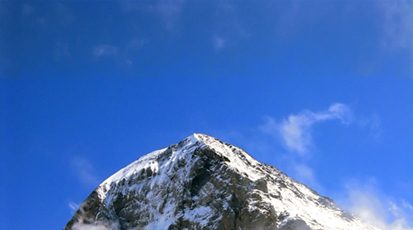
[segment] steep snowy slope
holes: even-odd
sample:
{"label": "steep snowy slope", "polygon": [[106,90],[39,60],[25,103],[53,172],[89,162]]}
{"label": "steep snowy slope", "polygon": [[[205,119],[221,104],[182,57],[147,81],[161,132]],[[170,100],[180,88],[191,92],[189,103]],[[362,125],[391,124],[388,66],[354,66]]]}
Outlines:
{"label": "steep snowy slope", "polygon": [[108,178],[90,195],[64,229],[104,229],[146,229],[150,230],[175,229],[273,229],[286,230],[290,229],[357,230],[376,230],[376,228],[365,224],[337,208],[333,202],[292,179],[273,167],[256,161],[241,149],[209,136],[201,134],[194,134],[177,144],[149,153]]}

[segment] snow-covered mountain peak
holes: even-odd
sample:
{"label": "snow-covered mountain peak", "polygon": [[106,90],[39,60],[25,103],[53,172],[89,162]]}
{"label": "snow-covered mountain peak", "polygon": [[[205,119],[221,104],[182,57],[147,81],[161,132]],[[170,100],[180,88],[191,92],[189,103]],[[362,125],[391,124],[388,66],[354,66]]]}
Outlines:
{"label": "snow-covered mountain peak", "polygon": [[222,148],[226,148],[223,146],[229,146],[229,144],[227,144],[220,140],[214,137],[210,136],[206,134],[198,133],[194,133],[183,140],[185,141],[183,142],[187,142],[187,144],[192,145],[190,144],[195,145],[206,147],[211,147]]}
{"label": "snow-covered mountain peak", "polygon": [[246,167],[254,166],[260,163],[250,156],[250,155],[240,148],[230,144],[222,141],[214,137],[204,134],[199,133],[195,133],[186,139],[193,139],[201,147],[208,148],[212,150],[217,154],[224,157],[228,158],[229,162],[234,163],[229,165],[236,167],[240,170]]}
{"label": "snow-covered mountain peak", "polygon": [[104,200],[106,197],[106,193],[112,185],[137,174],[144,170],[151,170],[152,172],[157,174],[166,173],[179,161],[183,160],[190,164],[194,159],[192,155],[196,150],[206,149],[213,150],[209,153],[215,154],[223,159],[223,161],[236,171],[242,171],[248,178],[248,176],[255,180],[261,177],[260,173],[249,166],[258,164],[258,162],[238,147],[233,146],[206,134],[194,133],[177,144],[158,150],[152,152],[143,156],[117,172],[100,184],[98,191],[99,196]]}
{"label": "snow-covered mountain peak", "polygon": [[90,225],[103,227],[101,229],[146,229],[150,230],[199,229],[267,229],[289,230],[300,229],[370,230],[376,229],[343,212],[329,199],[321,196],[307,187],[295,181],[273,167],[258,162],[241,149],[205,134],[194,133],[183,140],[166,148],[154,151],[136,160],[107,179],[89,196],[66,227],[66,229],[77,230],[77,226]]}
{"label": "snow-covered mountain peak", "polygon": [[189,139],[193,139],[199,142],[203,143],[207,145],[208,143],[215,142],[220,142],[220,140],[219,140],[214,137],[210,136],[206,134],[198,133],[194,133],[190,136],[186,138]]}

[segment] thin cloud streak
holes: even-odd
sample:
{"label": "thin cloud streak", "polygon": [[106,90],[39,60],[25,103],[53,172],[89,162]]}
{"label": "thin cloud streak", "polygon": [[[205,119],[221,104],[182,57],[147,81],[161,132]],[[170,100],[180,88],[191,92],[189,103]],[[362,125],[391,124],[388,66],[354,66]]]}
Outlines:
{"label": "thin cloud streak", "polygon": [[292,162],[292,166],[294,171],[294,175],[293,176],[302,183],[303,183],[310,186],[318,191],[322,191],[324,189],[320,184],[315,174],[314,169],[307,164],[305,163]]}
{"label": "thin cloud streak", "polygon": [[406,48],[413,52],[413,29],[412,25],[413,21],[413,1],[405,0],[397,0],[395,1],[383,1],[380,6],[384,16],[384,45],[394,48]]}
{"label": "thin cloud streak", "polygon": [[81,182],[86,185],[91,186],[96,186],[99,182],[99,180],[95,173],[95,170],[93,164],[88,160],[82,157],[77,156],[73,158],[71,163],[72,169],[78,177],[80,181]]}
{"label": "thin cloud streak", "polygon": [[96,61],[105,60],[109,60],[121,66],[129,68],[134,64],[137,56],[137,52],[150,41],[138,37],[134,37],[123,45],[103,44],[99,44],[92,47],[92,53],[91,51],[92,56]]}
{"label": "thin cloud streak", "polygon": [[105,44],[101,44],[96,46],[93,48],[93,56],[97,58],[105,57],[114,56],[118,53],[118,47],[111,45]]}
{"label": "thin cloud streak", "polygon": [[80,205],[72,201],[71,200],[68,204],[69,209],[70,209],[72,214],[73,214],[79,209]]}
{"label": "thin cloud streak", "polygon": [[213,46],[216,51],[218,51],[224,48],[225,48],[227,41],[224,37],[220,36],[213,36],[212,41]]}
{"label": "thin cloud streak", "polygon": [[161,22],[166,30],[173,33],[176,29],[178,21],[181,16],[182,12],[185,2],[184,0],[161,0],[150,2],[150,4],[146,4],[139,1],[132,1],[128,0],[126,1],[119,1],[123,9],[128,12],[133,12],[137,11],[142,12],[147,12],[151,13],[157,17],[158,17]]}
{"label": "thin cloud streak", "polygon": [[408,63],[408,73],[411,74],[413,73],[413,66],[412,68],[413,59],[413,1],[409,0],[396,0],[392,1],[382,1],[378,8],[381,11],[383,24],[383,33],[381,41],[383,52],[392,54],[396,53],[401,53],[407,57]]}

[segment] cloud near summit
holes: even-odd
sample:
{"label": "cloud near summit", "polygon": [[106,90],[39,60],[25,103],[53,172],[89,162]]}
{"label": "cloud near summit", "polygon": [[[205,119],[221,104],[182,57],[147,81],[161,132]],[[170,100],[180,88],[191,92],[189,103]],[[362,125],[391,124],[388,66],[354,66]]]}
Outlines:
{"label": "cloud near summit", "polygon": [[285,148],[290,151],[302,155],[306,154],[313,145],[312,136],[312,129],[315,124],[323,122],[336,120],[343,124],[350,124],[353,119],[353,113],[349,106],[341,103],[335,103],[330,105],[328,109],[315,112],[307,110],[296,114],[291,114],[280,122],[276,122],[273,118],[268,118],[265,124],[261,127],[262,131],[280,139]]}

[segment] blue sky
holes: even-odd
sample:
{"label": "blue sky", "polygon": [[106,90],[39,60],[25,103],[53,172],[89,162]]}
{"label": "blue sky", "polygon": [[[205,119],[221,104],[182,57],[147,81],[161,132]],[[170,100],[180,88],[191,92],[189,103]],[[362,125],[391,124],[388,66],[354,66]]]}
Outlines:
{"label": "blue sky", "polygon": [[75,207],[104,179],[143,154],[179,141],[194,132],[206,133],[242,147],[256,159],[273,165],[335,200],[342,206],[385,229],[412,229],[413,211],[412,153],[413,149],[413,2],[408,0],[382,1],[299,1],[184,1],[155,1],[0,1],[0,150],[2,157],[0,164],[0,229],[60,229],[69,220]]}

